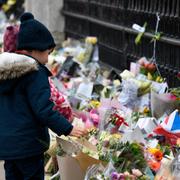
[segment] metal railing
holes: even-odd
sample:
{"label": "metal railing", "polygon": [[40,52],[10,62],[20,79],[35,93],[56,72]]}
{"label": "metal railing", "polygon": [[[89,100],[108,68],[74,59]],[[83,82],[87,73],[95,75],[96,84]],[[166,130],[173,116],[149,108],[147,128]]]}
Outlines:
{"label": "metal railing", "polygon": [[[121,70],[129,68],[130,62],[133,62],[144,56],[151,58],[153,54],[153,44],[149,42],[153,38],[156,24],[156,13],[158,12],[160,16],[159,32],[164,33],[157,43],[156,54],[157,55],[156,59],[162,75],[167,78],[168,83],[171,87],[176,86],[180,86],[180,82],[176,77],[180,69],[180,4],[179,0],[163,0],[159,1],[155,0],[64,0],[63,14],[65,15],[65,30],[66,36],[70,36],[78,38],[87,36],[88,35],[97,36],[99,41],[100,58],[103,62]],[[134,41],[137,34],[137,32],[132,29],[132,24],[136,23],[140,25],[144,25],[144,21],[148,23],[147,28],[143,36],[141,44],[137,46]]]}

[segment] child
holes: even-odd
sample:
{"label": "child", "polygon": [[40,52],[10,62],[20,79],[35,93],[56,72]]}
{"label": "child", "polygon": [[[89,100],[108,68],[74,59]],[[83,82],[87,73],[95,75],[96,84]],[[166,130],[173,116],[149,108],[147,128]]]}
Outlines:
{"label": "child", "polygon": [[35,19],[31,13],[24,13],[21,18],[21,23],[18,36],[17,50],[23,50],[27,55],[21,55],[13,53],[2,53],[0,56],[0,130],[0,159],[5,161],[4,165],[5,169],[6,179],[9,180],[15,179],[19,180],[23,179],[42,180],[44,179],[44,158],[43,153],[49,148],[49,139],[48,128],[49,128],[59,135],[73,135],[78,137],[86,134],[86,130],[74,127],[62,116],[60,116],[58,112],[53,110],[53,104],[50,100],[50,88],[48,78],[51,74],[45,66],[48,60],[48,56],[52,51],[55,46],[54,40],[51,34],[45,26]]}
{"label": "child", "polygon": [[[50,99],[53,101],[54,105],[53,109],[57,111],[67,119],[71,122],[73,117],[72,114],[72,109],[69,102],[66,99],[62,93],[56,88],[51,79],[51,77],[49,77],[49,81],[50,85],[51,95]],[[10,25],[6,27],[5,32],[3,38],[3,51],[6,52],[17,52],[20,54],[27,54],[22,50],[17,51],[17,37],[19,30],[19,26],[17,25]]]}

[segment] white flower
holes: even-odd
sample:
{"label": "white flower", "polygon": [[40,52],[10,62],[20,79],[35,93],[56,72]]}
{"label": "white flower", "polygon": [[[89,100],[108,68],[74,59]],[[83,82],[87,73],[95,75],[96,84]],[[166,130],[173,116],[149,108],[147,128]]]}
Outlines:
{"label": "white flower", "polygon": [[138,177],[142,176],[143,175],[141,171],[138,169],[132,169],[133,176],[134,175]]}

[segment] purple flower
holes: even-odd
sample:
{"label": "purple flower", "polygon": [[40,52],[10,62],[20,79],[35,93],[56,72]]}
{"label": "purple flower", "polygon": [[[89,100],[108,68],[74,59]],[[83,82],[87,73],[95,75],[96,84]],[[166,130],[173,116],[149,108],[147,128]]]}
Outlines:
{"label": "purple flower", "polygon": [[118,180],[119,176],[120,175],[116,172],[112,172],[111,175],[111,180]]}

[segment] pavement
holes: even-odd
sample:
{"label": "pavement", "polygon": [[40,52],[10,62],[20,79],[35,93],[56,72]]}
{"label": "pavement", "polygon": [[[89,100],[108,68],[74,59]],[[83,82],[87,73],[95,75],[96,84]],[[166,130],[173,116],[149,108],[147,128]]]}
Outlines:
{"label": "pavement", "polygon": [[0,180],[5,180],[4,168],[3,164],[5,163],[2,161],[0,161]]}

